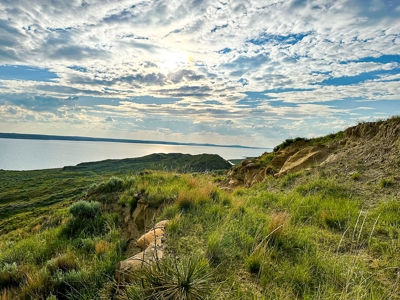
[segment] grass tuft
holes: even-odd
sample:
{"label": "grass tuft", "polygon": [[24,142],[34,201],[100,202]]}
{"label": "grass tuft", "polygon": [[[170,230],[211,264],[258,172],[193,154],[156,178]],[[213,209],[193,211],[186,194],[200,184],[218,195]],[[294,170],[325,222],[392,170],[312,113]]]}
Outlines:
{"label": "grass tuft", "polygon": [[384,178],[380,180],[379,185],[380,188],[382,189],[393,185],[394,184],[394,180],[393,177],[387,177],[389,178]]}
{"label": "grass tuft", "polygon": [[192,194],[188,191],[186,190],[182,190],[184,191],[180,191],[178,195],[177,202],[179,209],[183,211],[187,211],[188,210],[194,206],[194,202]]}

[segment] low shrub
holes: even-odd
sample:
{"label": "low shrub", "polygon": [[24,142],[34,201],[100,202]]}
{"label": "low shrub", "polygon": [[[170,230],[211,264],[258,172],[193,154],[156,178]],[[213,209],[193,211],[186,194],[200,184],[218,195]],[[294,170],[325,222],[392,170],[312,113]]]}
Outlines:
{"label": "low shrub", "polygon": [[[99,184],[93,184],[88,188],[87,193],[89,195],[100,193],[108,193],[122,191],[124,188],[124,180],[120,178],[113,176],[108,181],[104,181]],[[131,184],[131,180],[129,180],[129,184]]]}
{"label": "low shrub", "polygon": [[101,211],[100,203],[98,202],[92,202],[82,201],[82,200],[73,204],[69,209],[70,213],[76,218],[83,219],[93,219],[97,216],[100,215]]}
{"label": "low shrub", "polygon": [[286,139],[285,141],[273,148],[273,152],[277,152],[284,149],[294,143],[298,141],[303,141],[301,140],[307,141],[308,139],[301,137],[296,137],[298,138],[290,139]]}
{"label": "low shrub", "polygon": [[120,197],[118,203],[125,204],[129,205],[130,211],[131,213],[136,209],[138,201],[138,196],[134,189],[128,189],[130,190],[126,190]]}
{"label": "low shrub", "polygon": [[23,278],[23,274],[19,271],[18,265],[14,262],[13,263],[9,263],[11,264],[6,263],[2,266],[0,266],[0,288],[6,288],[19,285]]}
{"label": "low shrub", "polygon": [[270,153],[266,153],[268,152],[264,153],[260,158],[260,162],[265,165],[267,165],[276,155],[274,152]]}
{"label": "low shrub", "polygon": [[53,274],[58,271],[63,272],[69,272],[73,270],[77,270],[78,268],[78,260],[76,255],[70,252],[68,252],[55,258],[51,260],[47,263],[47,267],[51,274]]}
{"label": "low shrub", "polygon": [[107,218],[101,214],[100,203],[94,202],[78,201],[69,208],[69,210],[73,216],[73,217],[69,219],[66,225],[63,230],[63,233],[70,238],[73,237],[86,237],[95,235],[99,235],[105,231],[105,226]]}

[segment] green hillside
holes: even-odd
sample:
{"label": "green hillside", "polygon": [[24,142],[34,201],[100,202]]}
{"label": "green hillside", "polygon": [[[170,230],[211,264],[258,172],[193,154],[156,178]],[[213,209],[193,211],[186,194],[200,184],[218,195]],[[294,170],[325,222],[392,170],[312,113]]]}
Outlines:
{"label": "green hillside", "polygon": [[151,154],[143,157],[122,159],[112,159],[96,162],[90,162],[78,164],[77,166],[72,166],[64,167],[64,170],[103,172],[123,172],[127,171],[132,172],[138,172],[150,169],[151,170],[161,170],[185,172],[201,172],[217,170],[227,170],[232,166],[228,162],[217,155],[213,154],[189,155],[191,154],[171,153],[167,154],[160,153],[156,154]]}
{"label": "green hillside", "polygon": [[[214,156],[194,156],[189,163],[186,155],[154,155],[135,160],[109,161],[82,164],[62,169],[21,172],[0,171],[0,299],[400,299],[400,246],[399,155],[400,148],[399,137],[389,133],[396,132],[399,124],[391,120],[381,123],[362,124],[348,131],[330,161],[278,176],[266,174],[262,168],[272,161],[264,156],[235,167],[227,173],[212,170],[204,161],[213,162]],[[166,219],[170,221],[166,228],[166,246],[163,258],[135,271],[129,282],[118,282],[115,276],[117,263],[140,252],[136,240],[157,222]],[[240,177],[249,175],[254,170],[263,170],[263,180],[253,184],[238,184]],[[369,161],[362,164],[360,153],[368,147]],[[391,142],[389,151],[376,146]],[[282,157],[288,152],[277,153],[269,156]],[[379,168],[379,161],[392,168]],[[147,162],[146,170],[154,167],[156,171],[143,171]],[[369,137],[364,140],[358,131]],[[214,169],[225,169],[216,164]]]}

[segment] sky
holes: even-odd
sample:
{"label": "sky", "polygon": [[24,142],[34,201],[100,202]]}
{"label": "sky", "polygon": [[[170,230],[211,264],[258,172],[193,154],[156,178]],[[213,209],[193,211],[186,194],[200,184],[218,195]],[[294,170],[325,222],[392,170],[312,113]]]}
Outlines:
{"label": "sky", "polygon": [[400,114],[400,0],[181,0],[0,0],[0,132],[47,134],[219,144],[267,147],[273,147],[287,138],[320,136],[340,131],[361,121],[370,121]]}

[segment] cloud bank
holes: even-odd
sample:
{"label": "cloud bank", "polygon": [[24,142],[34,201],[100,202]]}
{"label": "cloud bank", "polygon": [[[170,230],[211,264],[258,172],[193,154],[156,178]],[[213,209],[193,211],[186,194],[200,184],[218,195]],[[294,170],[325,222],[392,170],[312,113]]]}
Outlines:
{"label": "cloud bank", "polygon": [[361,120],[387,117],[400,112],[400,2],[385,0],[296,0],[279,1],[239,0],[221,1],[177,0],[115,1],[99,0],[45,1],[12,0],[0,2],[0,131],[11,132],[86,135],[94,136],[249,145],[271,147],[288,137],[321,135],[334,132]]}

